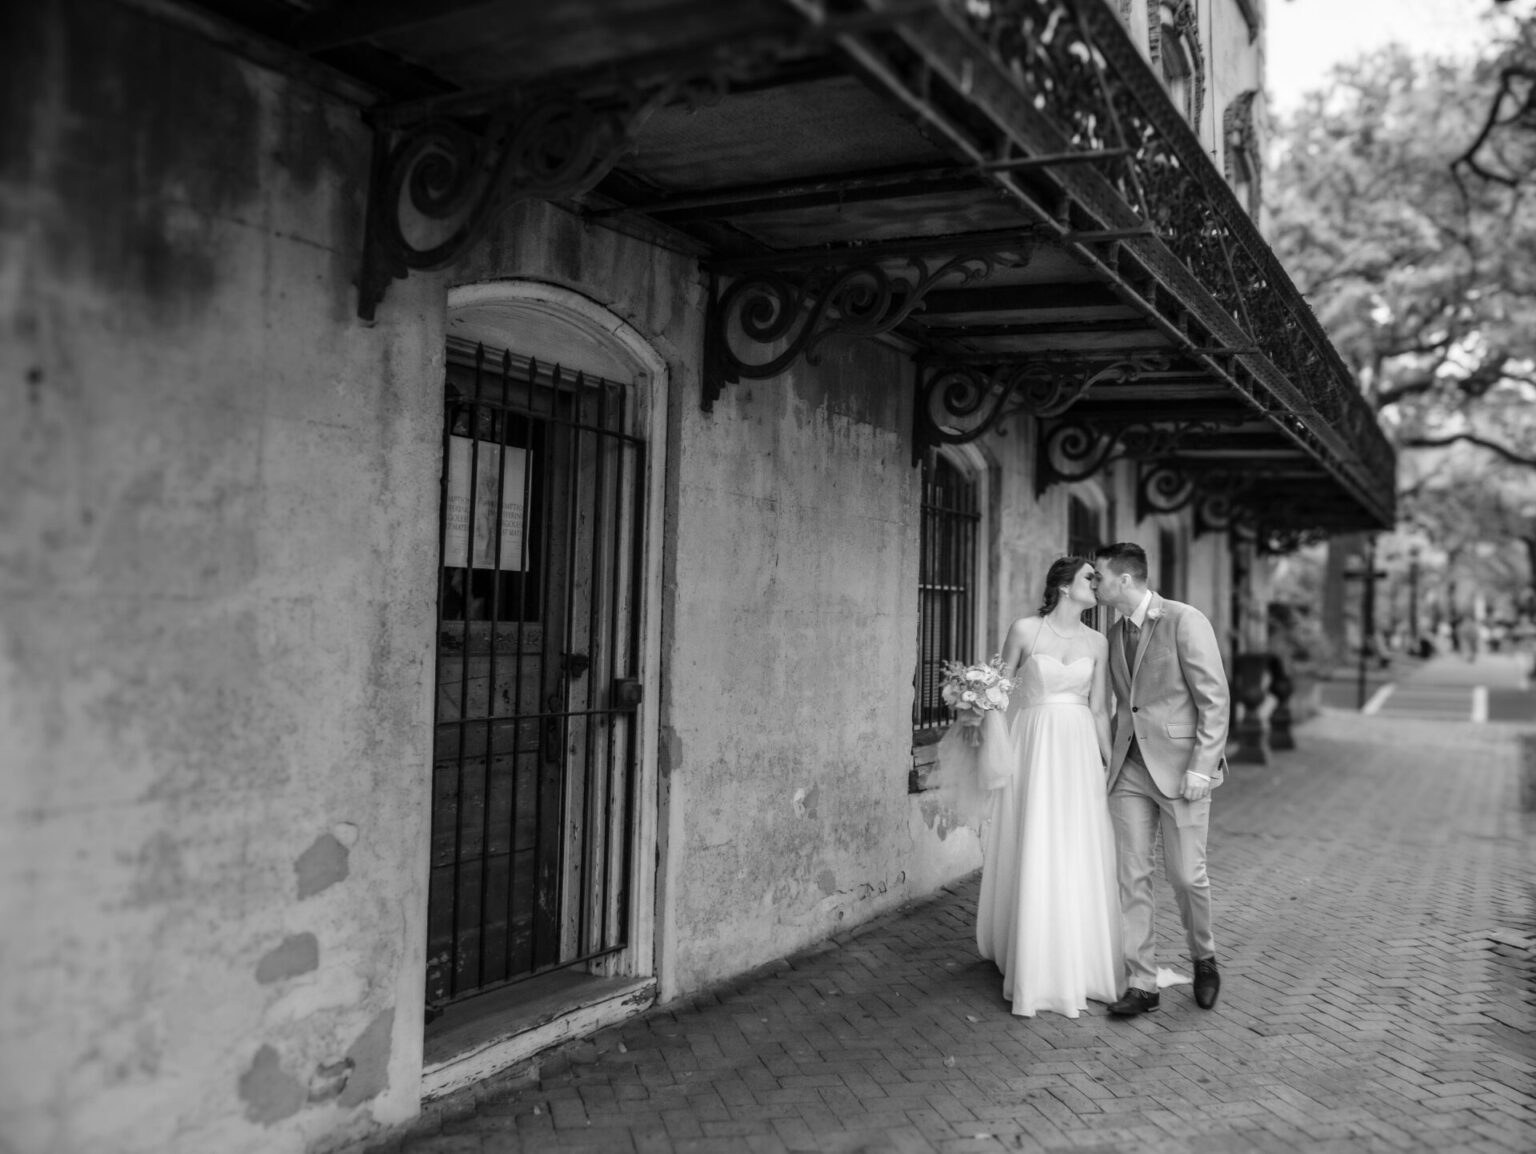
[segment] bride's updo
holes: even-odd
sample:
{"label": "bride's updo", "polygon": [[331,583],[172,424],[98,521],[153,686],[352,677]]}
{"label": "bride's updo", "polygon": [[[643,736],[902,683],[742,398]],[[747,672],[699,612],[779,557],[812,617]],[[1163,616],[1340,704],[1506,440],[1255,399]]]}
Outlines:
{"label": "bride's updo", "polygon": [[1039,615],[1043,617],[1048,615],[1060,601],[1062,588],[1071,584],[1083,566],[1092,564],[1086,558],[1069,555],[1057,559],[1050,567],[1047,573],[1042,603],[1039,608]]}

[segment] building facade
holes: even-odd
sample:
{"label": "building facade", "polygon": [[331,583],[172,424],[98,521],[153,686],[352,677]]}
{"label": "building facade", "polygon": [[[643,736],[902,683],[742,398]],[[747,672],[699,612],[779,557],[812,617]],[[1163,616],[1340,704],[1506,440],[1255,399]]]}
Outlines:
{"label": "building facade", "polygon": [[1314,321],[1254,229],[1262,132],[1262,5],[1256,0],[937,0],[933,3],[658,0],[549,5],[75,0],[7,11],[7,131],[0,146],[7,412],[0,429],[0,754],[4,763],[0,1145],[25,1153],[337,1150],[410,1120],[426,1100],[536,1054],[543,1047],[751,969],[929,893],[979,866],[978,840],[924,786],[943,712],[934,696],[937,663],[994,652],[1011,619],[1033,611],[1050,560],[1108,539],[1144,541],[1162,591],[1205,607],[1235,656],[1251,647],[1254,557],[1313,535],[1391,523],[1391,455]]}

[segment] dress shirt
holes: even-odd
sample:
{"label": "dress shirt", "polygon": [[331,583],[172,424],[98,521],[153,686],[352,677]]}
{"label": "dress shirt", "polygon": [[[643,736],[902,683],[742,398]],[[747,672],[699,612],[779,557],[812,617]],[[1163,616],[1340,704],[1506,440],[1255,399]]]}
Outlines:
{"label": "dress shirt", "polygon": [[1148,589],[1129,618],[1131,622],[1137,629],[1141,629],[1144,625],[1153,592]]}

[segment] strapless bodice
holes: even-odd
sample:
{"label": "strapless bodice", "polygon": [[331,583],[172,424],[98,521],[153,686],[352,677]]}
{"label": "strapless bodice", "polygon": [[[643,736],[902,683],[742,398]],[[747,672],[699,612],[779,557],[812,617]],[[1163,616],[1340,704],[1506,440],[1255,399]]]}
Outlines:
{"label": "strapless bodice", "polygon": [[1056,704],[1088,705],[1095,666],[1094,658],[1086,656],[1067,663],[1047,654],[1031,654],[1017,671],[1014,698],[1019,708]]}

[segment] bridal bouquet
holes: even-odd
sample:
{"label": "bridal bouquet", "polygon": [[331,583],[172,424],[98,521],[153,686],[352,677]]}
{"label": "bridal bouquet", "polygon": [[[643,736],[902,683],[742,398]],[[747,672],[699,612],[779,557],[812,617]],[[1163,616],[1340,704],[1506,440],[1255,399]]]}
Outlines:
{"label": "bridal bouquet", "polygon": [[[1014,683],[1003,675],[1001,654],[996,654],[989,662],[965,665],[957,661],[948,661],[943,664],[944,679],[941,685],[941,692],[944,702],[959,713],[966,743],[977,747],[981,742],[980,722],[988,712],[1006,709]],[[975,713],[974,722],[966,716]]]}

